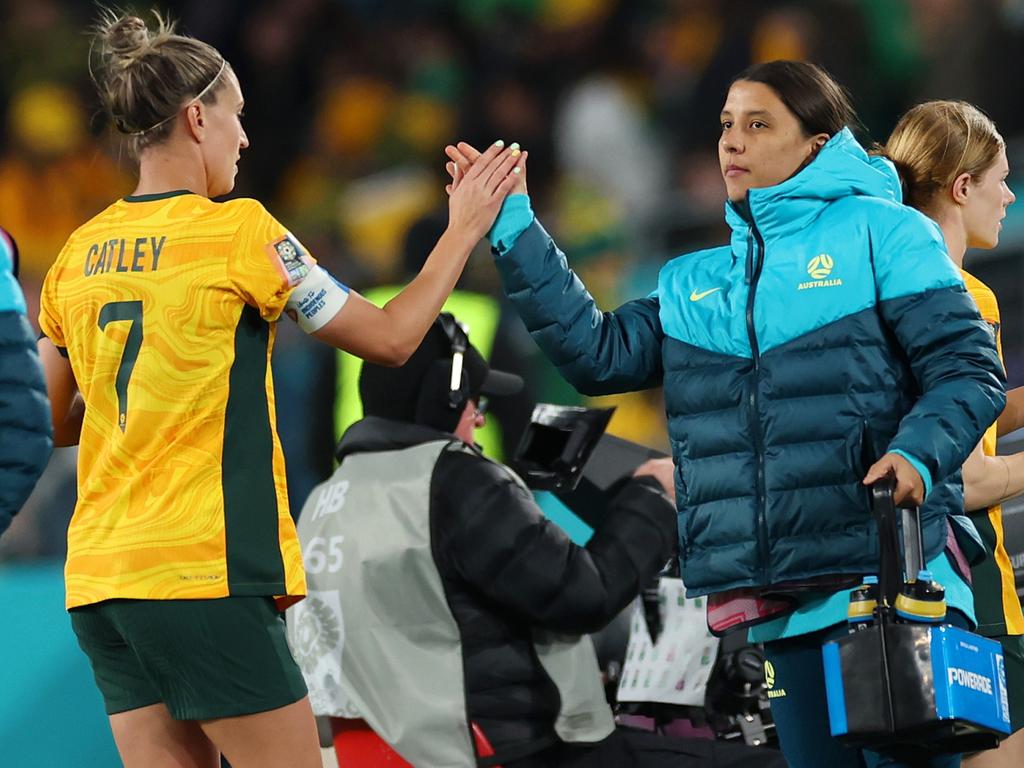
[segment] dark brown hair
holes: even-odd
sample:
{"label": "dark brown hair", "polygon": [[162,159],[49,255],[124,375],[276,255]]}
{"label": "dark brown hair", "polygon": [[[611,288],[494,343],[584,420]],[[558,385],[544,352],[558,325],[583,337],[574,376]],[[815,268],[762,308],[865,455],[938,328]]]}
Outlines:
{"label": "dark brown hair", "polygon": [[[175,24],[153,10],[157,25],[151,30],[140,17],[105,11],[93,31],[93,42],[90,54],[90,71],[104,106],[117,130],[129,136],[134,154],[167,138],[173,129],[173,118],[186,103],[198,97],[205,103],[214,103],[230,66],[213,46],[191,37],[175,34]],[[94,52],[99,62],[93,67]]]}
{"label": "dark brown hair", "polygon": [[797,118],[806,136],[824,133],[831,137],[848,125],[855,126],[859,123],[848,94],[824,69],[808,62],[784,60],[778,60],[749,66],[731,82],[744,81],[759,82],[771,88],[785,105]]}

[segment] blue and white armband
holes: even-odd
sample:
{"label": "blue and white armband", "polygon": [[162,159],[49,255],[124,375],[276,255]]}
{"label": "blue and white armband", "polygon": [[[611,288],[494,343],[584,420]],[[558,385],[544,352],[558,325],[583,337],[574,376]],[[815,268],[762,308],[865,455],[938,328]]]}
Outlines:
{"label": "blue and white armband", "polygon": [[295,319],[300,328],[309,335],[318,331],[337,315],[348,299],[349,295],[349,288],[335,279],[324,269],[318,265],[314,265],[306,276],[294,288],[285,306],[286,312]]}

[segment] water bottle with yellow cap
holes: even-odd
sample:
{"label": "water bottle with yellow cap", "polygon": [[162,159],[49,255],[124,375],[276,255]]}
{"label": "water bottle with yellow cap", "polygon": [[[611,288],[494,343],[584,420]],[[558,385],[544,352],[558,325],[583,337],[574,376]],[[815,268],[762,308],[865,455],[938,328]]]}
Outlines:
{"label": "water bottle with yellow cap", "polygon": [[848,609],[848,625],[851,633],[867,628],[873,623],[878,602],[879,589],[877,576],[870,575],[865,577],[862,584],[851,591]]}
{"label": "water bottle with yellow cap", "polygon": [[943,622],[946,616],[946,605],[944,589],[942,585],[934,581],[929,570],[923,569],[918,572],[916,579],[906,581],[895,603],[897,621],[903,623],[928,623],[937,624]]}

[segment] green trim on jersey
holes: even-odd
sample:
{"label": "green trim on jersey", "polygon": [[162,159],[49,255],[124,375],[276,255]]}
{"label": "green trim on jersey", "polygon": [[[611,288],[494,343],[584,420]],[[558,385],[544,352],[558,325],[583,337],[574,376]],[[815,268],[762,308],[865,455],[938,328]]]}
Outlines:
{"label": "green trim on jersey", "polygon": [[1008,634],[1003,598],[1002,573],[994,556],[996,541],[996,532],[989,517],[987,510],[980,510],[976,513],[971,513],[970,517],[978,531],[988,556],[978,565],[971,567],[972,586],[978,623],[977,633],[987,637],[996,637]]}
{"label": "green trim on jersey", "polygon": [[147,202],[161,200],[183,195],[194,194],[191,190],[183,189],[166,192],[137,195],[128,195],[123,198],[124,202],[134,203]]}
{"label": "green trim on jersey", "polygon": [[227,573],[230,595],[286,595],[285,572],[280,546],[278,512],[273,463],[273,439],[266,388],[267,358],[270,328],[256,308],[246,305],[242,310],[235,336],[235,358],[229,374],[229,394],[225,412],[222,472]]}

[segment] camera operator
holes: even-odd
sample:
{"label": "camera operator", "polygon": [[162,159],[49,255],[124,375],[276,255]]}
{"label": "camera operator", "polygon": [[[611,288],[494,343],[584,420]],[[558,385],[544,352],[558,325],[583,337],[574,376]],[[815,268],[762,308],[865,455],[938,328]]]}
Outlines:
{"label": "camera operator", "polygon": [[359,381],[365,416],[347,431],[338,448],[339,470],[308,499],[298,522],[309,577],[309,598],[290,610],[289,635],[309,686],[315,713],[336,718],[362,718],[405,759],[417,766],[501,765],[505,768],[650,765],[705,766],[742,765],[748,750],[708,741],[672,742],[658,738],[664,749],[644,755],[644,738],[617,730],[605,698],[592,642],[584,633],[596,631],[619,613],[670,557],[675,546],[674,511],[656,474],[670,475],[664,462],[642,466],[613,499],[607,519],[585,548],[574,545],[560,529],[545,519],[521,480],[509,468],[485,458],[473,445],[473,433],[484,424],[483,397],[512,394],[523,384],[519,378],[490,369],[451,316],[442,315],[408,363],[395,369],[366,364]]}

